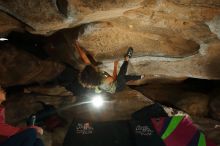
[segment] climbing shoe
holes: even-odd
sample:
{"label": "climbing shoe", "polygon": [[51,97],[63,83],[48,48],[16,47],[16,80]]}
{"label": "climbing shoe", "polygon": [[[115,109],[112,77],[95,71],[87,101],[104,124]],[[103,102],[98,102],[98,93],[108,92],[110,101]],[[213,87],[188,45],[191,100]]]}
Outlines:
{"label": "climbing shoe", "polygon": [[133,53],[133,48],[131,47],[129,47],[125,56],[125,57],[129,56],[127,57],[131,58]]}

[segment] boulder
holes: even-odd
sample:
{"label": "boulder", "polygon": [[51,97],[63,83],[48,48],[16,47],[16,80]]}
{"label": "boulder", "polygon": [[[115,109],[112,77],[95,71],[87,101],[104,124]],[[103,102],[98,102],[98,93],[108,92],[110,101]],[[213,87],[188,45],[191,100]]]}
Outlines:
{"label": "boulder", "polygon": [[162,84],[153,84],[137,87],[134,88],[136,89],[142,93],[147,97],[155,101],[157,101],[163,104],[172,106],[177,108],[183,111],[192,116],[198,116],[203,117],[207,116],[210,111],[209,104],[210,99],[211,101],[211,95],[203,92],[205,89],[208,93],[209,91],[208,87],[204,88],[203,85],[198,85],[201,84],[205,84],[201,82],[195,83],[191,82],[193,83],[187,84],[189,83],[180,83],[170,84],[166,83]]}
{"label": "boulder", "polygon": [[25,85],[33,83],[43,83],[51,80],[55,78],[63,71],[65,67],[61,64],[53,61],[39,59],[33,55],[22,50],[20,50],[15,47],[11,45],[2,45],[0,49],[0,69],[1,67],[0,74],[1,74],[0,79],[1,86]]}
{"label": "boulder", "polygon": [[3,12],[0,12],[0,37],[6,36],[5,37],[12,31],[23,31],[24,28],[23,27],[22,23],[10,16]]}
{"label": "boulder", "polygon": [[215,96],[212,100],[211,98],[210,105],[210,113],[213,119],[220,120],[220,99],[218,95],[216,98]]}
{"label": "boulder", "polygon": [[204,117],[208,115],[209,109],[208,104],[209,106],[209,96],[206,95],[201,93],[185,92],[187,93],[183,93],[179,98],[180,98],[179,101],[176,102],[176,107],[177,107],[192,116],[199,116]]}

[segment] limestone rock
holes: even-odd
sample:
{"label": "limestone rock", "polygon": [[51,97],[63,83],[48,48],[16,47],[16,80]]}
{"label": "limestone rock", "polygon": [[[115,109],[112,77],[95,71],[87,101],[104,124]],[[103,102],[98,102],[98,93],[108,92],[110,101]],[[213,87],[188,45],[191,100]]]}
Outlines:
{"label": "limestone rock", "polygon": [[22,31],[23,29],[23,25],[18,21],[6,14],[2,12],[0,12],[0,36],[7,36],[7,34],[14,30],[15,31]]}
{"label": "limestone rock", "polygon": [[[220,41],[215,37],[207,43],[202,42],[205,37],[213,37],[211,32],[209,31],[208,27],[204,27],[204,32],[208,32],[202,36],[193,36],[196,41],[193,41],[188,38],[180,37],[176,34],[169,33],[171,30],[164,31],[162,35],[159,28],[152,32],[148,29],[144,32],[130,31],[124,26],[112,25],[115,23],[103,23],[99,24],[91,24],[85,27],[84,33],[78,37],[81,46],[85,48],[96,60],[103,62],[100,68],[111,73],[113,69],[113,60],[116,59],[122,60],[125,53],[130,45],[134,48],[134,56],[130,61],[130,65],[128,69],[134,71],[127,74],[145,74],[145,78],[141,81],[132,83],[135,84],[143,84],[153,79],[171,79],[175,80],[184,79],[190,77],[205,79],[220,79],[219,71],[216,67],[220,61],[218,58],[218,48]],[[68,49],[63,49],[63,53],[59,47],[51,49],[47,48],[49,54],[57,59],[74,66],[76,61],[80,62],[80,59],[74,61],[76,53],[73,46]],[[71,46],[75,41],[74,37],[70,35],[66,35],[66,39],[70,41],[66,44],[64,42],[60,42],[61,46],[65,46],[65,45]],[[195,34],[191,29],[188,36]],[[62,32],[72,32],[71,28],[70,30],[65,30]],[[141,28],[143,26],[137,26],[137,28]],[[54,37],[57,35],[55,34],[50,37]],[[58,43],[61,40],[57,39]],[[200,44],[196,43],[200,41]],[[187,33],[183,31],[182,33]]]}
{"label": "limestone rock", "polygon": [[82,69],[84,64],[82,60],[79,55],[79,53],[75,47],[75,42],[77,38],[78,30],[76,29],[66,29],[59,31],[48,37],[45,45],[43,48],[49,55],[51,57],[55,60],[66,63],[77,69]]}
{"label": "limestone rock", "polygon": [[192,116],[200,116],[202,117],[207,116],[210,111],[209,104],[209,100],[211,99],[211,95],[207,94],[201,92],[201,90],[207,90],[202,88],[205,88],[203,87],[199,87],[198,85],[194,84],[191,83],[190,85],[181,83],[176,83],[174,84],[154,84],[138,87],[135,88],[147,97],[155,101],[157,101],[161,103],[167,105],[165,104],[170,105],[184,111],[188,114]]}
{"label": "limestone rock", "polygon": [[[134,56],[131,60],[135,74],[144,74],[147,76],[141,81],[132,84],[145,84],[148,80],[168,78],[173,79],[181,79],[190,77],[204,79],[220,79],[220,71],[217,67],[220,61],[218,48],[220,44],[219,37],[219,27],[218,25],[220,12],[218,0],[207,1],[201,0],[192,1],[182,0],[181,1],[171,0],[148,1],[146,0],[118,0],[113,2],[92,0],[88,2],[83,0],[58,0],[54,1],[42,0],[29,1],[21,0],[7,1],[0,0],[0,9],[4,12],[14,17],[23,23],[29,32],[48,35],[63,28],[68,28],[86,24],[84,31],[80,32],[78,39],[81,45],[99,61],[104,63],[100,68],[112,73],[113,60],[117,59],[122,60],[127,48],[131,45],[134,49]],[[71,50],[56,56],[57,60],[63,60],[71,65],[73,51]],[[75,39],[73,39],[69,44],[73,43]],[[58,48],[55,52],[62,50]],[[68,56],[65,61],[65,56]]]}
{"label": "limestone rock", "polygon": [[48,85],[43,85],[41,86],[36,86],[28,87],[24,89],[24,93],[35,93],[44,95],[53,96],[73,96],[73,94],[65,89],[66,88],[58,85],[54,86]]}
{"label": "limestone rock", "polygon": [[104,19],[117,17],[123,15],[123,11],[124,12],[133,8],[141,7],[140,3],[144,0],[131,0],[127,1],[123,0],[114,1],[113,3],[108,1],[101,1],[93,0],[89,2],[82,0],[53,0],[55,1],[49,0],[34,0],[28,1],[22,0],[8,1],[0,0],[0,10],[1,10],[11,15],[17,19],[23,22],[27,26],[27,30],[33,33],[44,34],[50,33],[60,29],[78,25],[81,24]]}
{"label": "limestone rock", "polygon": [[[161,28],[157,28],[154,32],[150,32],[150,27],[138,24],[138,21],[131,20],[127,18],[122,18],[117,20],[117,22],[110,23],[92,24],[87,26],[84,31],[86,31],[79,37],[79,41],[85,49],[86,47],[88,51],[92,52],[95,57],[100,60],[106,59],[118,58],[122,58],[126,52],[128,47],[131,46],[134,48],[134,57],[149,56],[157,56],[175,58],[181,58],[194,55],[194,54],[198,53],[199,46],[195,41],[185,39],[179,36],[172,33],[172,30],[167,30],[167,34],[159,34]],[[132,28],[129,28],[130,24],[132,26]],[[155,27],[151,29],[156,29]]]}
{"label": "limestone rock", "polygon": [[146,78],[136,84],[144,84],[150,79],[177,78],[175,79],[191,77],[205,79],[220,79],[219,72],[217,65],[220,62],[218,58],[218,47],[220,43],[218,37],[219,28],[218,27],[218,15],[220,14],[219,3],[216,1],[209,2],[193,1],[192,4],[187,1],[146,1],[142,3],[146,6],[145,7],[128,11],[124,13],[124,16],[108,20],[104,22],[88,24],[84,32],[80,35],[78,39],[81,45],[94,55],[96,59],[104,62],[101,68],[110,72],[112,72],[113,64],[113,59],[123,59],[123,55],[128,47],[131,46],[134,48],[134,57],[130,61],[133,67],[133,71],[137,74],[145,74]]}
{"label": "limestone rock", "polygon": [[14,46],[8,45],[3,45],[5,46],[1,46],[0,51],[1,51],[0,56],[0,67],[1,69],[0,74],[1,74],[0,78],[0,82],[2,86],[24,85],[24,84],[37,83],[35,82],[42,83],[53,79],[57,76],[64,70],[64,66],[62,64],[51,61],[42,60],[24,51],[16,49]]}
{"label": "limestone rock", "polygon": [[217,120],[220,120],[220,99],[218,95],[217,97],[213,98],[210,102],[210,111],[211,109],[210,113],[213,118]]}
{"label": "limestone rock", "polygon": [[22,0],[8,1],[1,0],[0,3],[0,9],[14,17],[24,23],[29,31],[33,31],[38,30],[39,32],[47,30],[47,31],[51,31],[65,25],[65,17],[59,11],[59,10],[54,2],[50,0],[49,1],[45,0],[29,1]]}
{"label": "limestone rock", "polygon": [[179,97],[180,99],[181,100],[177,101],[176,106],[186,112],[190,115],[202,116],[203,117],[207,116],[207,115],[209,111],[208,105],[209,103],[209,97],[206,95],[199,93],[201,94],[191,92],[190,94],[190,92],[188,93],[183,94]]}
{"label": "limestone rock", "polygon": [[[121,64],[125,53],[128,47],[132,46],[134,50],[133,58],[130,61],[130,65],[128,69],[128,74],[145,74],[145,78],[137,82],[131,82],[131,85],[138,85],[148,83],[153,83],[157,81],[173,80],[178,81],[190,78],[194,78],[216,80],[220,79],[219,59],[220,33],[219,29],[220,1],[218,0],[117,0],[112,1],[106,0],[29,0],[14,0],[8,1],[4,0],[0,0],[0,35],[5,36],[13,30],[20,31],[25,30],[34,34],[40,34],[47,35],[49,39],[45,39],[49,44],[52,37],[57,38],[57,34],[65,31],[71,35],[65,35],[67,42],[66,44],[58,39],[60,47],[56,46],[52,49],[47,46],[48,53],[54,60],[52,61],[40,59],[24,51],[16,49],[16,46],[6,45],[0,45],[0,84],[4,86],[25,85],[33,83],[44,83],[54,78],[63,71],[64,66],[56,61],[64,62],[75,67],[79,63],[79,59],[74,60],[75,51],[72,46],[75,40],[99,61],[104,63],[99,68],[111,73],[113,68],[113,61],[118,58]],[[133,112],[143,107],[153,103],[149,98],[169,104],[184,110],[188,113],[197,116],[205,116],[210,112],[212,117],[219,121],[219,96],[215,96],[212,100],[208,94],[189,90],[187,92],[183,86],[177,88],[175,84],[171,86],[161,85],[166,87],[153,86],[144,88],[141,90],[144,95],[131,89],[127,89],[112,96],[106,104],[100,111],[91,107],[90,104],[81,103],[75,106],[75,97],[66,92],[64,88],[60,87],[32,87],[26,89],[30,94],[18,94],[17,97],[9,97],[9,102],[6,104],[9,123],[16,123],[24,119],[31,113],[41,108],[35,103],[38,99],[53,104],[57,107],[62,107],[63,105],[74,106],[66,111],[59,111],[67,119],[68,124],[75,118],[87,119],[97,121],[119,120],[128,119]],[[195,120],[207,134],[219,144],[219,123],[212,120],[197,117]],[[48,145],[61,145],[65,132],[65,128],[57,129],[54,134],[47,133],[44,137]],[[180,113],[166,107],[164,108],[171,116]],[[81,26],[84,30],[79,32],[75,26]],[[60,30],[64,28],[70,28],[65,30]],[[52,41],[56,42],[56,38]],[[44,96],[40,94],[48,94]]]}

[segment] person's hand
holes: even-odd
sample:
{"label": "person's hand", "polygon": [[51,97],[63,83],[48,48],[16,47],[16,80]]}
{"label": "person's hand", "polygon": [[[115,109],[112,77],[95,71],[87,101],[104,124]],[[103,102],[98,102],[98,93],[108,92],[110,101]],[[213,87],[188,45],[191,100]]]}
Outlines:
{"label": "person's hand", "polygon": [[41,127],[37,127],[36,130],[38,134],[43,135],[43,129]]}
{"label": "person's hand", "polygon": [[36,126],[32,126],[32,128],[34,128],[39,135],[43,135],[43,129],[40,127]]}
{"label": "person's hand", "polygon": [[118,66],[119,60],[115,60],[114,62],[114,66]]}
{"label": "person's hand", "polygon": [[0,86],[0,104],[4,101],[6,100],[6,93],[3,89],[2,90]]}

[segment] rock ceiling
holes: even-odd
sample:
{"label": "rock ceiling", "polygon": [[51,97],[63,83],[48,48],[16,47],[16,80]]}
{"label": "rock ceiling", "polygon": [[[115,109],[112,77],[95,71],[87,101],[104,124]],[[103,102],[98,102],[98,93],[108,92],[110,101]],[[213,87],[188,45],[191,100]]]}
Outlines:
{"label": "rock ceiling", "polygon": [[[218,66],[220,62],[219,56],[220,54],[219,48],[220,44],[220,0],[124,0],[92,0],[88,1],[82,0],[16,0],[10,1],[0,0],[0,32],[1,36],[6,36],[12,31],[27,31],[33,34],[39,34],[47,36],[51,36],[55,32],[65,28],[74,29],[75,26],[79,26],[83,24],[83,30],[77,38],[81,46],[87,49],[98,60],[103,62],[102,68],[111,71],[113,59],[121,59],[128,46],[132,46],[135,50],[133,59],[131,59],[133,73],[140,74],[146,74],[146,79],[140,83],[145,83],[150,79],[162,79],[160,78],[182,79],[190,77],[194,78],[209,79],[220,79],[220,70]],[[29,69],[29,73],[34,72],[34,70]],[[7,66],[2,65],[7,71]],[[0,60],[4,59],[1,55]],[[29,83],[33,81],[24,81]],[[35,81],[41,80],[36,78]],[[12,83],[4,83],[7,85]],[[6,79],[7,73],[4,77]],[[34,76],[40,76],[40,74]]]}
{"label": "rock ceiling", "polygon": [[[134,47],[134,54],[128,72],[131,74],[146,74],[144,80],[131,84],[143,84],[159,80],[183,80],[187,78],[194,78],[216,80],[220,79],[220,11],[220,0],[27,0],[0,0],[0,37],[6,37],[10,36],[10,32],[14,31],[23,33],[27,32],[33,37],[39,38],[47,43],[51,40],[59,42],[60,33],[67,37],[68,43],[57,43],[58,47],[51,50],[46,45],[41,47],[34,43],[34,49],[45,49],[51,58],[47,59],[38,57],[25,51],[16,45],[9,43],[0,46],[0,84],[6,87],[17,85],[23,85],[31,83],[43,83],[56,77],[62,72],[65,66],[60,62],[64,62],[74,66],[73,55],[74,48],[72,44],[76,40],[99,61],[104,63],[100,67],[110,72],[113,70],[113,60],[118,59],[122,62],[124,54],[129,46]],[[214,92],[208,96],[204,93],[195,94],[182,87],[180,89],[175,85],[163,87],[148,86],[139,89],[145,96],[137,92],[129,89],[113,96],[118,100],[105,111],[107,116],[101,117],[105,120],[109,117],[113,119],[118,119],[118,117],[126,118],[134,111],[150,103],[145,103],[146,97],[156,100],[163,101],[168,101],[191,114],[206,116],[209,112],[214,118],[219,120],[219,90]],[[209,128],[214,125],[199,119],[198,118],[197,122],[204,122],[202,127],[208,126],[207,131],[219,144],[219,129]],[[87,112],[83,113],[85,109],[76,110],[76,115],[84,115],[93,119],[98,117]],[[19,99],[23,104],[29,107],[30,98],[38,100],[32,96],[27,98],[26,103]],[[20,109],[20,102],[9,102],[8,108],[11,104],[18,104],[17,108]],[[15,115],[13,112],[15,106],[11,105],[11,118]],[[38,99],[47,100],[51,98],[40,97]],[[56,100],[64,100],[59,98],[52,98],[51,101]],[[122,116],[120,112],[128,112]],[[25,41],[21,41],[20,44],[25,43]],[[53,93],[58,90],[54,88]],[[80,32],[78,36],[74,34]],[[19,38],[22,36],[13,36]],[[130,95],[124,98],[124,95]]]}

